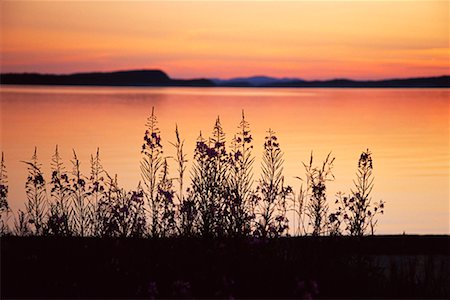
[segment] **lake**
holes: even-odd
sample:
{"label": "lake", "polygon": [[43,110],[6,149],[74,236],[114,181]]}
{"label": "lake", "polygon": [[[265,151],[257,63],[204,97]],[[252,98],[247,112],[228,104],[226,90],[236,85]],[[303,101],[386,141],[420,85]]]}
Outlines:
{"label": "lake", "polygon": [[[212,130],[215,120],[219,116],[229,143],[237,129],[243,109],[252,130],[255,160],[254,171],[258,179],[265,133],[270,127],[277,133],[285,161],[284,169],[285,181],[297,191],[301,183],[295,176],[305,177],[302,162],[308,162],[312,150],[316,166],[320,164],[329,152],[336,158],[334,166],[335,180],[327,183],[327,194],[331,207],[339,190],[348,193],[353,186],[359,155],[368,147],[373,154],[375,184],[372,195],[373,201],[386,200],[385,214],[379,218],[377,234],[449,234],[449,96],[450,89],[349,89],[233,88],[77,87],[1,86],[1,150],[5,155],[9,185],[9,201],[13,210],[23,209],[26,196],[24,186],[27,175],[25,161],[31,159],[35,145],[47,179],[50,180],[50,161],[56,145],[58,145],[67,170],[71,170],[72,149],[76,150],[85,174],[89,175],[89,158],[99,146],[104,168],[111,174],[118,174],[119,184],[128,189],[135,188],[140,180],[139,160],[146,120],[154,106],[159,123],[165,155],[174,156],[174,148],[169,142],[175,142],[175,125],[178,125],[189,161],[192,162],[195,143],[200,131],[207,137]],[[170,166],[174,177],[176,165],[171,161]]]}

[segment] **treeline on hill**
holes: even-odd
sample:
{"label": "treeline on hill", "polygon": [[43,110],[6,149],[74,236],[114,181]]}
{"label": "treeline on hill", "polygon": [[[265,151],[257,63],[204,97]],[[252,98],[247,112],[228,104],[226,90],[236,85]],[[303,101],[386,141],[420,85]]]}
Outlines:
{"label": "treeline on hill", "polygon": [[331,211],[326,192],[327,182],[333,179],[332,169],[334,158],[329,154],[321,165],[315,167],[312,153],[308,164],[304,163],[305,175],[298,193],[284,183],[283,168],[283,154],[275,132],[269,129],[264,144],[261,167],[261,177],[255,181],[253,174],[253,142],[249,124],[246,120],[243,111],[241,122],[228,148],[219,118],[215,122],[211,136],[205,139],[201,133],[197,140],[190,175],[186,174],[187,156],[183,149],[184,144],[177,127],[175,143],[171,143],[176,150],[176,176],[169,176],[169,158],[165,157],[155,114],[153,109],[147,121],[142,149],[141,170],[142,181],[135,190],[127,191],[118,185],[117,176],[110,176],[102,167],[99,151],[90,158],[91,171],[87,177],[80,172],[80,162],[74,150],[71,162],[71,171],[67,171],[57,147],[52,157],[50,181],[46,181],[39,162],[36,148],[30,161],[24,162],[28,168],[28,175],[25,186],[27,197],[24,210],[13,214],[8,203],[8,185],[4,156],[2,152],[0,171],[0,207],[1,215],[0,230],[2,235],[12,235],[27,236],[31,235],[125,237],[170,237],[174,236],[231,237],[251,236],[269,238],[289,235],[288,212],[293,213],[295,221],[291,234],[298,235],[357,235],[374,234],[378,214],[383,214],[384,202],[373,202],[370,197],[373,186],[372,159],[370,150],[363,151],[358,161],[357,176],[350,194],[340,193],[335,200],[336,210]]}

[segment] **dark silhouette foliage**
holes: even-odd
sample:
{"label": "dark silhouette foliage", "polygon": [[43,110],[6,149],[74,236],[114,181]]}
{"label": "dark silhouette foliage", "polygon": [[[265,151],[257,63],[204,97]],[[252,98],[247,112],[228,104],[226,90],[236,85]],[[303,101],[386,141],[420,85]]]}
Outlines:
{"label": "dark silhouette foliage", "polygon": [[56,146],[54,154],[52,158],[51,169],[52,172],[50,186],[50,193],[51,197],[54,202],[50,202],[50,211],[46,223],[46,234],[50,235],[65,236],[69,236],[73,234],[73,230],[70,223],[71,203],[72,192],[69,180],[69,177],[64,168],[63,163],[58,150],[58,146]]}
{"label": "dark silhouette foliage", "polygon": [[141,164],[141,174],[144,184],[145,189],[144,192],[149,208],[150,214],[150,231],[153,236],[157,236],[160,220],[158,217],[158,208],[162,205],[157,201],[161,199],[158,196],[158,176],[164,162],[163,153],[163,148],[161,142],[160,130],[159,130],[156,116],[154,112],[154,107],[152,107],[152,112],[146,123],[147,130],[145,131],[144,140],[141,151],[142,155]]}
{"label": "dark silhouette foliage", "polygon": [[201,132],[197,141],[194,158],[194,165],[192,171],[192,187],[194,200],[196,204],[198,213],[198,229],[200,234],[207,237],[222,236],[226,234],[230,220],[229,204],[227,201],[229,190],[227,180],[228,158],[225,145],[225,135],[218,117],[213,128],[212,136],[208,141],[202,138]]}
{"label": "dark silhouette foliage", "polygon": [[252,195],[253,175],[252,171],[254,159],[252,152],[253,147],[252,143],[253,139],[251,133],[249,124],[245,119],[244,111],[242,111],[242,118],[238,127],[238,131],[233,139],[229,156],[230,158],[229,176],[230,202],[228,206],[230,219],[230,235],[237,236],[243,236],[247,235],[252,231],[251,222],[255,217],[252,205]]}
{"label": "dark silhouette foliage", "polygon": [[328,154],[321,167],[313,167],[313,155],[311,154],[309,165],[304,164],[309,192],[309,196],[306,205],[306,214],[309,218],[312,229],[312,235],[315,236],[325,234],[327,229],[327,223],[328,207],[326,192],[326,182],[335,179],[332,173],[332,169],[335,158],[331,158],[331,153]]}
{"label": "dark silhouette foliage", "polygon": [[4,235],[9,233],[10,229],[8,224],[9,216],[11,210],[9,206],[8,199],[8,187],[7,174],[4,156],[3,152],[2,152],[0,164],[0,235]]}
{"label": "dark silhouette foliage", "polygon": [[277,237],[282,235],[288,231],[288,220],[286,216],[287,207],[286,202],[288,195],[292,192],[292,188],[284,185],[283,167],[284,159],[275,132],[270,129],[265,139],[262,166],[262,174],[256,191],[253,198],[256,208],[256,222],[255,235],[262,237]]}
{"label": "dark silhouette foliage", "polygon": [[41,170],[41,164],[38,162],[37,151],[36,147],[30,162],[25,162],[28,167],[28,174],[25,186],[27,197],[27,201],[25,205],[26,211],[28,216],[27,220],[31,228],[31,232],[36,235],[41,235],[44,233],[45,217],[47,210],[47,203],[46,184],[43,173]]}
{"label": "dark silhouette foliage", "polygon": [[146,221],[144,207],[144,193],[140,186],[134,191],[127,192],[119,187],[117,181],[117,177],[113,178],[108,176],[107,187],[106,186],[104,197],[102,197],[98,204],[98,210],[97,217],[100,224],[100,235],[108,237],[143,237],[146,232]]}
{"label": "dark silhouette foliage", "polygon": [[[358,236],[374,232],[378,221],[376,216],[384,212],[384,201],[372,202],[371,195],[373,187],[373,159],[369,150],[363,152],[359,158],[357,176],[349,197],[340,192],[336,201],[337,207],[335,212],[329,213],[330,208],[327,198],[327,183],[335,178],[332,173],[334,159],[329,153],[320,167],[314,166],[312,153],[308,164],[304,164],[306,175],[298,194],[294,194],[293,189],[285,184],[283,169],[284,160],[279,141],[274,131],[269,129],[264,141],[261,167],[261,175],[254,188],[253,169],[253,140],[249,124],[243,112],[235,134],[227,148],[225,135],[219,116],[215,121],[210,138],[204,138],[201,133],[196,142],[190,175],[190,182],[186,184],[187,156],[184,151],[184,142],[176,125],[174,147],[177,154],[173,157],[165,157],[154,108],[147,121],[140,166],[143,185],[139,184],[135,190],[127,191],[119,186],[117,176],[111,177],[101,164],[99,148],[91,157],[89,177],[82,174],[77,154],[73,150],[72,173],[66,171],[57,146],[51,162],[51,178],[47,184],[37,158],[37,148],[28,164],[28,175],[26,183],[27,200],[24,211],[19,210],[14,220],[13,230],[9,229],[7,218],[9,213],[7,176],[3,153],[0,168],[0,211],[2,215],[0,226],[1,234],[69,236],[126,237],[171,237],[178,236],[215,238],[255,236],[261,238],[271,238],[291,235],[341,235],[345,233]],[[169,158],[176,162],[175,178],[169,173]],[[290,233],[288,214],[294,212],[294,229]],[[47,196],[47,186],[50,192]]]}
{"label": "dark silhouette foliage", "polygon": [[382,201],[372,203],[371,194],[374,185],[372,153],[368,149],[361,153],[358,163],[358,169],[356,175],[357,179],[354,182],[354,190],[351,191],[350,196],[339,194],[335,203],[338,204],[337,211],[330,215],[330,223],[333,224],[333,232],[337,234],[340,232],[340,223],[345,224],[345,231],[354,236],[361,236],[370,232],[373,236],[377,222],[376,215],[384,213],[384,206],[386,204]]}

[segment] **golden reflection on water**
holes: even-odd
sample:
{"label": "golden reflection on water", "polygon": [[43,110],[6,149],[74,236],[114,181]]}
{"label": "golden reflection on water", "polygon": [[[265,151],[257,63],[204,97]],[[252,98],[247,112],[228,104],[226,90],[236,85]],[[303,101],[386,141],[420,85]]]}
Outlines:
{"label": "golden reflection on water", "polygon": [[266,131],[271,128],[277,132],[284,153],[286,182],[298,190],[299,182],[294,176],[304,176],[302,161],[308,161],[312,150],[317,164],[331,151],[336,158],[334,172],[336,180],[328,184],[328,198],[332,204],[338,191],[349,192],[356,170],[359,154],[368,147],[373,153],[375,181],[373,200],[387,201],[385,215],[380,218],[378,233],[449,233],[449,89],[262,89],[240,88],[166,88],[78,87],[23,87],[1,86],[1,150],[5,153],[10,189],[10,201],[13,209],[23,208],[25,197],[26,166],[21,161],[31,158],[34,147],[38,146],[38,157],[49,180],[51,156],[57,143],[69,171],[72,149],[76,150],[86,175],[89,171],[89,157],[100,146],[102,162],[107,172],[119,175],[119,181],[126,189],[134,188],[140,179],[139,168],[140,151],[146,120],[154,105],[159,122],[166,155],[174,155],[173,147],[168,143],[175,140],[174,128],[177,123],[185,142],[185,149],[191,161],[196,138],[201,130],[205,137],[211,132],[215,119],[219,115],[229,142],[240,120],[242,108],[250,124],[254,139],[255,175],[258,175],[263,142]]}

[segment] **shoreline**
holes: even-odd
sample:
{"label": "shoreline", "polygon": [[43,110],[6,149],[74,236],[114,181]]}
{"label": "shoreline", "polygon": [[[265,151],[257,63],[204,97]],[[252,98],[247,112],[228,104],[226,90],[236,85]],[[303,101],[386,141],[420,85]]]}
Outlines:
{"label": "shoreline", "polygon": [[450,85],[446,86],[237,86],[229,85],[225,86],[217,85],[213,85],[209,86],[205,85],[106,85],[84,84],[41,84],[19,83],[8,83],[6,84],[0,83],[0,90],[2,86],[12,86],[17,87],[21,86],[30,87],[34,87],[38,86],[45,87],[108,87],[131,88],[191,88],[214,89],[228,88],[247,89],[318,89],[409,89],[444,89],[442,90],[450,89]]}
{"label": "shoreline", "polygon": [[225,239],[179,238],[153,239],[110,238],[1,237],[1,298],[167,298],[309,298],[339,299],[350,298],[449,298],[450,236],[406,236],[329,237],[311,237],[264,239]]}

